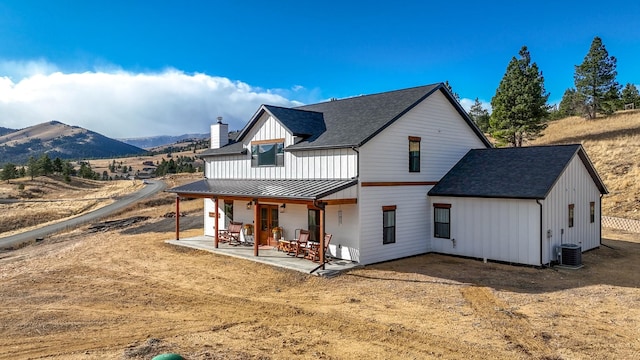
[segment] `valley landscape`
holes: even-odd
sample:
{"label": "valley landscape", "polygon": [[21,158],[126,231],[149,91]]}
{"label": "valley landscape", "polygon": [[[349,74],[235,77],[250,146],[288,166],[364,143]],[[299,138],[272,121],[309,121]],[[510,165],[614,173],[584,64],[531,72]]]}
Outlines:
{"label": "valley landscape", "polygon": [[[605,229],[601,248],[582,254],[585,267],[579,270],[522,267],[430,254],[363,267],[333,278],[322,278],[247,261],[168,245],[164,241],[174,238],[174,220],[164,215],[175,210],[173,194],[162,193],[110,217],[119,220],[144,215],[148,220],[103,232],[90,232],[87,225],[52,237],[29,247],[0,251],[0,359],[30,358],[67,359],[148,359],[160,353],[177,352],[189,359],[399,359],[416,358],[469,359],[640,359],[640,278],[640,234]],[[603,215],[639,219],[638,174],[640,112],[622,112],[610,118],[591,120],[569,118],[552,122],[536,144],[582,143],[611,193],[603,198]],[[136,189],[133,181],[73,183],[69,185],[47,178],[13,180],[2,191],[16,193],[17,182],[24,182],[26,191],[45,182],[43,200],[63,196],[108,198]],[[201,200],[182,201],[181,237],[201,235],[203,223]],[[201,174],[164,176],[170,187],[199,179]],[[21,214],[20,219],[43,217],[11,204],[3,204],[3,212]],[[140,157],[121,160],[140,164]],[[68,204],[70,213],[81,211]]]}

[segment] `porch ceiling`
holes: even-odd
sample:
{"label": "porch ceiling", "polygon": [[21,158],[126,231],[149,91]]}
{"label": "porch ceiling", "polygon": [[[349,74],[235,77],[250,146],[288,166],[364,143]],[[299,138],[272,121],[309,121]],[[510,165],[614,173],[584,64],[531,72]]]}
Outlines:
{"label": "porch ceiling", "polygon": [[357,184],[357,179],[337,180],[293,180],[289,179],[279,180],[249,180],[227,179],[204,179],[199,181],[177,187],[167,190],[167,192],[175,193],[181,196],[204,197],[235,197],[281,199],[294,199],[311,201],[320,199],[327,196],[348,188]]}

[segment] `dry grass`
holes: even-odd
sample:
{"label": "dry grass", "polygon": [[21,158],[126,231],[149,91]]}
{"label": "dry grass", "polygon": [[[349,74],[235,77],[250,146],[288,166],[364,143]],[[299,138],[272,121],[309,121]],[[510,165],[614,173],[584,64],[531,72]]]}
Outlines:
{"label": "dry grass", "polygon": [[606,118],[599,118],[592,120],[576,117],[572,117],[551,122],[541,138],[532,143],[537,145],[579,143],[583,145],[610,193],[603,198],[603,215],[640,219],[640,165],[640,111],[625,111]]}
{"label": "dry grass", "polygon": [[[58,177],[38,177],[33,180],[29,178],[14,179],[9,183],[4,182],[0,183],[0,197],[5,198],[25,200],[30,201],[11,204],[0,204],[0,211],[3,215],[0,219],[0,236],[6,236],[25,231],[70,217],[108,205],[116,198],[140,189],[143,185],[141,181],[112,181],[108,182],[74,178],[69,184]],[[20,189],[21,184],[25,189]]]}

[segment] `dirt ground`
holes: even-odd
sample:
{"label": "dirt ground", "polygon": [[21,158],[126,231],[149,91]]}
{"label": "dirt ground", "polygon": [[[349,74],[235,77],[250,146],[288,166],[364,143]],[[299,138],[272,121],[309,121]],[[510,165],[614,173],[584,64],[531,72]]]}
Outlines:
{"label": "dirt ground", "polygon": [[[172,246],[163,242],[174,237],[174,220],[161,216],[174,210],[169,194],[163,194],[114,217],[150,216],[149,220],[117,230],[89,234],[86,227],[52,237],[35,245],[12,251],[0,252],[0,359],[149,359],[160,353],[177,352],[189,359],[421,359],[640,359],[640,235],[606,231],[602,248],[582,254],[585,267],[579,270],[520,267],[431,254],[369,266],[327,279],[224,256]],[[182,237],[202,235],[201,200],[180,202],[187,216],[181,219]]]}

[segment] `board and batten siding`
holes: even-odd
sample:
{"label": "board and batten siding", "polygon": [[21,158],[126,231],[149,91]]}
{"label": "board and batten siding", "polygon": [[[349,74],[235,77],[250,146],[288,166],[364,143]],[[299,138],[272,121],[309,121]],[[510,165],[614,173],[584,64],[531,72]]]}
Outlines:
{"label": "board and batten siding", "polygon": [[[544,264],[550,261],[557,261],[557,247],[564,243],[580,245],[583,252],[600,246],[601,226],[601,211],[600,192],[578,155],[575,155],[559,178],[549,194],[543,203],[543,228],[545,232],[545,248],[543,252]],[[569,204],[574,204],[574,226],[569,229]],[[590,222],[590,202],[595,202],[595,218],[593,223]],[[546,231],[550,230],[551,238],[547,240]]]}
{"label": "board and batten siding", "polygon": [[[439,181],[470,149],[486,147],[480,139],[442,93],[438,91],[416,106],[360,148],[360,181],[366,182],[371,181]],[[420,173],[409,173],[408,136],[421,137]]]}
{"label": "board and batten siding", "polygon": [[[432,196],[431,201],[431,206],[436,203],[450,204],[450,239],[437,238],[431,233],[431,248],[433,252],[484,259],[531,265],[540,265],[540,207],[535,200],[511,199],[498,199]],[[433,216],[429,221],[433,224]]]}
{"label": "board and batten siding", "polygon": [[[360,187],[359,209],[360,237],[359,246],[359,259],[355,260],[363,264],[368,264],[426,253],[430,250],[431,214],[426,194],[432,186],[396,186],[392,187]],[[393,206],[396,205],[396,226],[395,243],[383,244],[383,206]]]}
{"label": "board and batten siding", "polygon": [[284,151],[284,166],[251,167],[251,142],[256,141],[283,139],[285,148],[294,144],[295,138],[277,119],[265,113],[256,123],[251,131],[247,135],[243,146],[248,150],[246,155],[237,155],[219,156],[207,158],[206,174],[207,178],[218,179],[347,179],[357,176],[357,153],[351,149],[333,149],[288,151]]}

